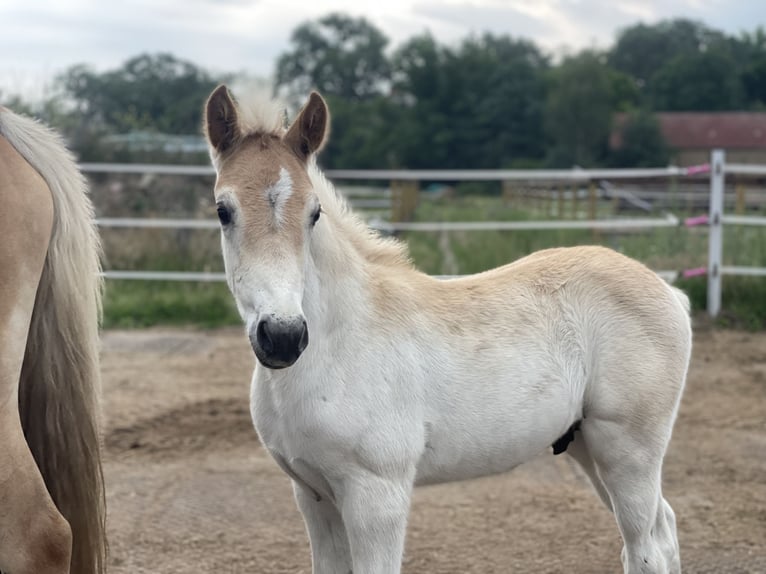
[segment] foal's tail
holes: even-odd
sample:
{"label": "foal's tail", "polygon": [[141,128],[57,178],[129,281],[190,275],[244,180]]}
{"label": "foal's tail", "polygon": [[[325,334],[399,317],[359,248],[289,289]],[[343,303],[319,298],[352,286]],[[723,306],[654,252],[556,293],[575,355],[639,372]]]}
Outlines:
{"label": "foal's tail", "polygon": [[35,302],[19,386],[19,409],[25,437],[54,502],[71,527],[73,541],[71,570],[72,574],[100,574],[106,569],[105,497],[100,451],[98,326],[101,312],[100,247],[86,184],[71,155],[55,132],[29,119],[17,116],[0,107],[0,132],[13,146],[43,177],[51,190],[54,207],[54,220],[51,238]]}

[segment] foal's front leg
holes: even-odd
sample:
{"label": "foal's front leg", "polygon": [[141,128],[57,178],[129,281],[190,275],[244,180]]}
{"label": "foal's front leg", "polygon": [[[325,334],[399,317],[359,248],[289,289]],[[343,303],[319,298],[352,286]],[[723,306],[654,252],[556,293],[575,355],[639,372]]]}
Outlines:
{"label": "foal's front leg", "polygon": [[353,574],[400,574],[407,522],[413,485],[413,480],[383,478],[368,474],[361,477],[356,477],[345,482],[339,505],[348,537],[353,563]]}
{"label": "foal's front leg", "polygon": [[314,493],[308,491],[298,483],[293,482],[295,498],[299,509],[302,513],[310,541],[312,557],[312,574],[349,574],[353,571],[348,539],[339,510],[335,507],[334,503],[326,498],[317,501]]}

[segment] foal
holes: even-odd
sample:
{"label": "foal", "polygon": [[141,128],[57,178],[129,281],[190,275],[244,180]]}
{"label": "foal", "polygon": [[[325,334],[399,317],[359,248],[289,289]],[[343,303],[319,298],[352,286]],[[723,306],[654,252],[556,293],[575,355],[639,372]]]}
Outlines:
{"label": "foal", "polygon": [[544,250],[509,265],[471,277],[439,282],[412,267],[403,244],[376,236],[352,214],[314,163],[325,140],[330,115],[324,100],[314,92],[289,130],[282,127],[280,110],[269,103],[251,107],[237,104],[223,85],[213,92],[206,105],[206,132],[217,177],[215,192],[227,278],[258,361],[252,380],[251,413],[262,443],[293,481],[295,496],[310,538],[314,574],[394,574],[400,572],[411,493],[415,485],[453,481],[508,471],[554,444],[580,462],[605,504],[613,511],[624,540],[623,565],[627,574],[680,572],[674,513],[661,492],[661,468],[684,384],[691,347],[688,298],[641,264],[600,246]]}

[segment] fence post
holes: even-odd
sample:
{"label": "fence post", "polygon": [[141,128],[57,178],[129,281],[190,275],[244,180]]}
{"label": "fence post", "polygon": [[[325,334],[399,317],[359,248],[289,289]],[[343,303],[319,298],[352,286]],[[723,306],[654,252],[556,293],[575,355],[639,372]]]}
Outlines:
{"label": "fence post", "polygon": [[723,248],[723,238],[722,219],[724,199],[725,167],[725,151],[717,149],[712,151],[711,161],[710,192],[709,229],[708,289],[707,300],[708,314],[712,317],[717,317],[721,307],[721,272]]}
{"label": "fence post", "polygon": [[578,207],[579,199],[579,186],[575,183],[572,188],[572,219],[579,219],[579,205]]}
{"label": "fence post", "polygon": [[404,220],[403,215],[403,195],[401,182],[395,180],[390,182],[391,198],[391,222],[400,222]]}
{"label": "fence post", "polygon": [[557,187],[558,194],[557,201],[557,219],[564,219],[564,207],[565,187]]}
{"label": "fence post", "polygon": [[736,214],[741,215],[745,214],[746,206],[746,190],[744,184],[740,181],[736,183],[735,191],[736,189],[736,201],[735,208]]}
{"label": "fence post", "polygon": [[[596,184],[591,180],[588,185],[588,219],[593,220],[598,219],[598,194]],[[600,239],[600,231],[594,228],[591,232],[592,241],[595,243]]]}

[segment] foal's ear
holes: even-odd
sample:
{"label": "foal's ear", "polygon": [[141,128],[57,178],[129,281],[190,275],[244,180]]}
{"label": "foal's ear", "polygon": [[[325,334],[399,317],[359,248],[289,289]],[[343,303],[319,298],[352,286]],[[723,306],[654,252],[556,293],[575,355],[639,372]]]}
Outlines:
{"label": "foal's ear", "polygon": [[327,138],[329,119],[329,110],[323,98],[316,92],[312,92],[308,100],[284,137],[284,141],[290,146],[299,157],[305,161],[311,155],[321,149]]}
{"label": "foal's ear", "polygon": [[219,85],[212,93],[208,99],[206,106],[205,119],[205,134],[212,149],[219,154],[225,152],[240,137],[237,109],[236,105],[225,85]]}

